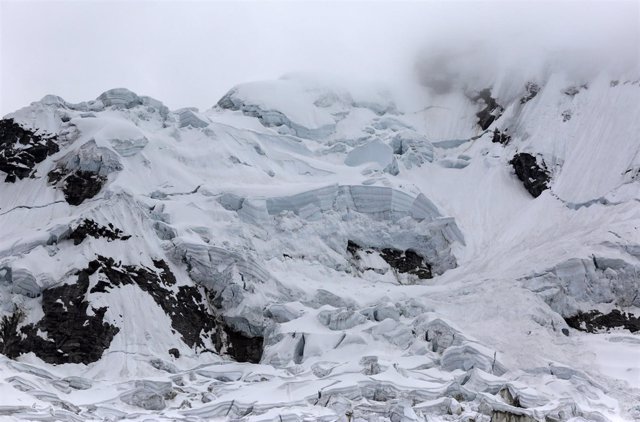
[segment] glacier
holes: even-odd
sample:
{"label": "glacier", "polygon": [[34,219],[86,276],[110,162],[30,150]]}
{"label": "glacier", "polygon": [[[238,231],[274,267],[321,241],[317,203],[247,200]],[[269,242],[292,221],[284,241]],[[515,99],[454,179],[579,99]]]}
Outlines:
{"label": "glacier", "polygon": [[190,108],[171,110],[160,101],[122,88],[108,90],[93,100],[73,104],[51,94],[2,118],[0,128],[0,416],[9,420],[91,420],[394,421],[628,421],[640,419],[640,205],[640,80],[599,75],[579,80],[561,72],[544,72],[521,83],[503,74],[463,85],[427,79],[411,98],[378,86],[350,85],[316,75],[290,74],[276,80],[239,84],[206,110]]}

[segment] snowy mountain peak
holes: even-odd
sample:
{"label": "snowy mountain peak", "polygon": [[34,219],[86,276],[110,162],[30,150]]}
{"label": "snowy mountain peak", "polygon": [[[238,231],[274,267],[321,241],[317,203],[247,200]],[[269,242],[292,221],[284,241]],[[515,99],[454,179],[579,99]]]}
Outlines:
{"label": "snowy mountain peak", "polygon": [[94,100],[73,104],[51,94],[0,120],[0,283],[1,307],[0,364],[6,392],[2,412],[21,419],[90,420],[119,418],[181,420],[425,420],[628,420],[640,416],[640,367],[637,362],[640,253],[638,226],[640,219],[640,83],[636,80],[569,80],[560,74],[513,83],[501,78],[472,88],[433,73],[408,90],[345,84],[297,73],[277,80],[236,85],[210,109],[169,109],[159,101],[119,87],[102,93]]}

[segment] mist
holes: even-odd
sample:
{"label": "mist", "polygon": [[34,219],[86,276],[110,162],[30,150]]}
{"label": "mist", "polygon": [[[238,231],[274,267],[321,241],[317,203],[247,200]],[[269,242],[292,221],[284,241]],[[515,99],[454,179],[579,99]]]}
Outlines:
{"label": "mist", "polygon": [[92,99],[109,88],[122,87],[160,99],[171,108],[190,106],[209,108],[231,87],[242,82],[277,78],[286,73],[301,71],[322,73],[386,83],[415,79],[416,62],[427,60],[463,78],[480,78],[502,71],[520,71],[524,79],[541,71],[560,69],[579,78],[602,72],[629,78],[640,73],[640,6],[637,2],[350,2],[32,2],[4,1],[0,4],[0,113],[4,115],[48,94],[60,95],[71,103]]}

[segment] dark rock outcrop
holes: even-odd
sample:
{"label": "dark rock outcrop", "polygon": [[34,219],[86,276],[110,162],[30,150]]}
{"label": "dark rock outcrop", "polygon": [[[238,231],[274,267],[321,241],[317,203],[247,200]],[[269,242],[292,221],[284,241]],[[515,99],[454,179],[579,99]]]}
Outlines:
{"label": "dark rock outcrop", "polygon": [[386,248],[380,250],[380,255],[389,265],[397,270],[401,273],[407,273],[415,275],[420,279],[429,279],[433,277],[430,264],[426,263],[423,257],[411,250],[402,251],[396,249]]}
{"label": "dark rock outcrop", "polygon": [[548,184],[550,180],[550,175],[544,163],[538,164],[536,157],[527,153],[517,153],[510,162],[517,176],[523,183],[528,192],[534,197],[538,197],[544,190],[548,189]]}
{"label": "dark rock outcrop", "polygon": [[69,236],[69,238],[74,240],[74,245],[78,245],[89,236],[96,238],[105,238],[109,241],[120,240],[126,240],[130,238],[130,235],[123,235],[124,232],[118,228],[114,227],[110,222],[107,226],[101,226],[93,220],[88,219],[84,219],[80,224],[73,229]]}
{"label": "dark rock outcrop", "polygon": [[588,89],[588,85],[586,84],[581,84],[583,85],[576,86],[572,86],[566,89],[563,93],[568,96],[572,97],[572,98],[580,92],[580,91]]}
{"label": "dark rock outcrop", "polygon": [[135,284],[152,297],[155,301],[171,319],[173,329],[180,333],[184,342],[190,347],[204,347],[203,338],[215,335],[215,319],[211,313],[204,297],[197,286],[179,286],[176,293],[171,287],[175,286],[177,282],[167,263],[162,260],[154,260],[154,270],[143,266],[121,265],[110,258],[100,256],[89,265],[96,267],[103,276],[91,290],[91,293],[106,292],[117,287],[130,284]]}
{"label": "dark rock outcrop", "polygon": [[48,175],[49,183],[62,190],[66,200],[69,204],[78,205],[84,201],[97,195],[107,181],[108,176],[123,169],[123,167],[118,154],[109,148],[98,146],[94,139],[86,142],[78,148],[68,153],[57,161],[56,166]]}
{"label": "dark rock outcrop", "polygon": [[[97,308],[91,307],[91,295],[103,293],[108,294],[111,290],[134,284],[151,296],[171,320],[171,328],[180,334],[185,344],[190,347],[208,350],[205,341],[208,337],[219,352],[225,349],[228,354],[239,362],[259,362],[263,354],[263,336],[249,336],[236,330],[222,318],[210,307],[207,297],[213,295],[203,287],[184,285],[178,287],[176,278],[164,260],[153,260],[154,268],[117,263],[113,258],[99,256],[77,274],[77,282],[44,290],[42,297],[42,307],[44,315],[39,322],[19,327],[23,315],[17,311],[0,319],[0,352],[11,358],[15,358],[24,353],[33,352],[45,362],[54,364],[69,363],[89,363],[98,361],[120,329],[104,321],[106,307]],[[84,220],[90,222],[82,227],[90,227],[89,234],[85,231],[78,233],[80,241],[95,231],[106,233],[107,237],[117,237],[121,234],[113,228],[102,228],[90,220]],[[171,348],[168,353],[176,358],[180,356],[178,348]],[[89,278],[97,274],[97,282],[91,288]]]}
{"label": "dark rock outcrop", "polygon": [[[163,260],[154,260],[154,268],[131,265],[122,265],[109,258],[99,256],[84,269],[77,273],[77,281],[72,284],[67,284],[45,290],[42,295],[42,307],[44,315],[39,322],[18,328],[21,319],[18,313],[6,316],[0,322],[0,349],[6,356],[14,358],[23,353],[33,352],[45,362],[54,364],[69,363],[89,363],[98,361],[120,329],[104,321],[107,307],[95,308],[91,306],[91,294],[106,293],[123,285],[134,284],[151,296],[170,318],[172,328],[180,334],[184,342],[190,347],[205,347],[204,340],[207,336],[215,341],[216,331],[216,319],[209,307],[201,287],[193,286],[176,286],[177,282],[168,265]],[[262,354],[262,338],[246,340],[242,335],[229,331],[225,328],[231,341],[229,348],[240,359],[251,361]],[[90,275],[98,275],[98,282],[90,289]],[[168,351],[175,356],[179,356],[177,348]]]}
{"label": "dark rock outcrop", "polygon": [[579,312],[573,316],[564,319],[571,328],[590,333],[604,332],[616,328],[622,328],[634,332],[640,331],[640,317],[635,317],[634,314],[622,312],[619,310],[615,309],[607,314],[594,310],[587,312]]}
{"label": "dark rock outcrop", "polygon": [[525,87],[526,92],[524,96],[520,99],[520,103],[523,104],[527,103],[529,101],[535,97],[538,93],[540,89],[539,85],[534,82],[528,82]]}
{"label": "dark rock outcrop", "polygon": [[358,251],[362,250],[362,247],[356,243],[350,240],[348,240],[347,245],[347,251],[350,255],[355,256]]}
{"label": "dark rock outcrop", "polygon": [[22,340],[18,332],[18,326],[25,315],[19,309],[15,309],[12,314],[3,316],[0,322],[0,352],[6,356],[13,359],[19,355],[20,351],[20,343]]}
{"label": "dark rock outcrop", "polygon": [[495,128],[493,133],[492,142],[495,143],[499,143],[503,145],[507,145],[511,139],[511,138],[512,137],[505,132],[509,129],[505,129],[504,133],[497,128]]}
{"label": "dark rock outcrop", "polygon": [[398,249],[388,248],[379,249],[379,250],[369,248],[365,249],[353,241],[349,240],[347,244],[347,252],[355,258],[353,259],[359,259],[357,255],[359,251],[364,250],[368,252],[377,251],[384,260],[393,268],[402,273],[406,273],[418,276],[419,279],[429,279],[433,277],[431,265],[421,256],[411,249],[404,251]]}
{"label": "dark rock outcrop", "polygon": [[62,188],[66,201],[72,205],[80,205],[84,200],[92,198],[99,193],[106,180],[106,178],[90,171],[76,170],[66,175],[62,169],[58,168],[51,171],[48,175],[49,183],[54,184],[62,181]]}
{"label": "dark rock outcrop", "polygon": [[491,92],[488,88],[479,92],[479,93],[471,99],[477,103],[483,103],[485,106],[480,112],[476,113],[478,120],[478,124],[483,130],[487,130],[493,122],[501,116],[504,110],[502,106],[497,103],[496,99],[491,96]]}
{"label": "dark rock outcrop", "polygon": [[14,182],[18,179],[33,177],[35,165],[43,161],[49,156],[59,151],[59,147],[56,142],[57,138],[53,135],[40,135],[33,131],[23,128],[12,119],[2,119],[0,122],[0,171],[6,172],[5,182]]}
{"label": "dark rock outcrop", "polygon": [[[41,320],[34,324],[28,324],[20,329],[23,338],[14,350],[10,351],[7,356],[14,357],[22,353],[33,352],[44,361],[51,364],[74,363],[91,363],[100,359],[105,349],[109,347],[114,336],[119,332],[119,328],[103,321],[107,307],[91,308],[91,315],[86,314],[90,305],[87,299],[87,294],[89,286],[89,275],[96,270],[92,266],[78,273],[76,283],[63,285],[45,290],[42,296],[42,307],[44,315]],[[46,333],[46,338],[39,336],[38,331]]]}
{"label": "dark rock outcrop", "polygon": [[244,362],[259,363],[262,357],[263,351],[263,346],[264,338],[260,336],[249,337],[227,325],[224,325],[223,328],[226,335],[227,343],[227,353],[239,362]]}

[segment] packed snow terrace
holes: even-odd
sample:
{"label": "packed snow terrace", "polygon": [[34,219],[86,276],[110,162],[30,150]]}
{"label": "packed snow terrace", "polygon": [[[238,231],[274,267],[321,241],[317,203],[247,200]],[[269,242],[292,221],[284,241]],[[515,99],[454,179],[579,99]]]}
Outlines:
{"label": "packed snow terrace", "polygon": [[640,82],[603,77],[577,81],[554,73],[516,84],[503,77],[474,87],[425,78],[418,94],[408,98],[370,86],[348,87],[303,74],[235,86],[210,109],[169,109],[160,101],[122,89],[108,90],[92,101],[74,104],[50,95],[0,120],[0,353],[0,414],[9,420],[78,421],[84,420],[403,421],[612,421],[640,419]]}

